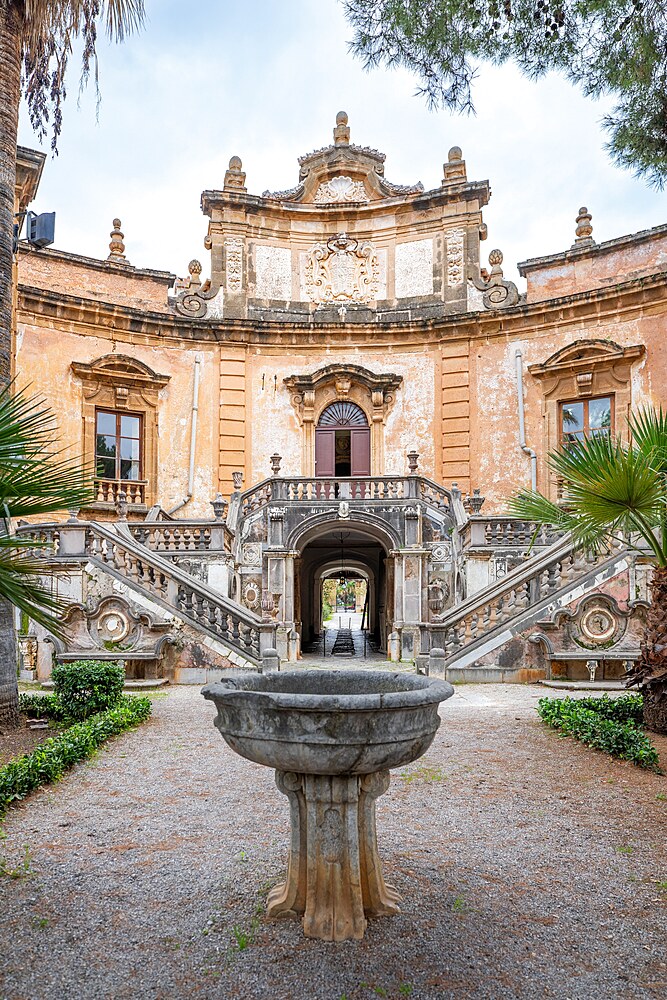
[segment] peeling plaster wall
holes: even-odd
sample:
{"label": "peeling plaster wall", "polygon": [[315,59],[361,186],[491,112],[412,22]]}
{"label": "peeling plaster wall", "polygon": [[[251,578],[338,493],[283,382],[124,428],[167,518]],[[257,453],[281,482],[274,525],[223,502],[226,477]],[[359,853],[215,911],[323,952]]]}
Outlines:
{"label": "peeling plaster wall", "polygon": [[38,252],[22,252],[19,257],[18,280],[21,284],[106,302],[172,315],[167,299],[168,288],[173,284],[174,276],[155,271],[145,271],[126,266],[99,261],[54,251],[43,250]]}
{"label": "peeling plaster wall", "polygon": [[217,491],[217,462],[219,407],[219,369],[217,348],[199,344],[194,347],[184,342],[156,346],[115,342],[102,335],[73,333],[42,326],[19,324],[17,361],[18,385],[26,385],[46,399],[57,414],[60,438],[76,454],[81,454],[83,438],[82,409],[82,383],[70,369],[71,360],[89,362],[116,351],[142,361],[159,374],[171,375],[170,383],[160,392],[159,406],[157,499],[168,510],[187,494],[193,393],[194,362],[197,355],[201,359],[197,437],[193,499],[179,512],[181,517],[210,517],[210,501]]}
{"label": "peeling plaster wall", "polygon": [[504,509],[507,498],[519,488],[530,486],[530,458],[519,449],[518,413],[515,366],[516,347],[523,350],[524,400],[527,445],[538,453],[538,489],[547,489],[544,467],[543,386],[527,371],[530,365],[544,362],[556,352],[580,339],[611,340],[623,347],[646,344],[646,356],[635,363],[632,370],[632,406],[664,404],[667,391],[667,315],[644,315],[627,321],[606,322],[581,328],[564,327],[558,331],[537,329],[520,339],[501,338],[472,344],[470,356],[471,402],[471,486],[479,486],[488,499],[483,513],[497,513]]}
{"label": "peeling plaster wall", "polygon": [[303,355],[283,355],[255,353],[249,357],[247,391],[253,416],[248,429],[249,469],[250,480],[255,483],[270,475],[269,455],[277,451],[282,457],[281,473],[288,476],[304,475],[302,463],[302,431],[283,379],[291,375],[310,374],[325,366],[336,362],[362,365],[377,374],[392,372],[403,376],[403,383],[396,392],[384,429],[385,454],[384,473],[402,475],[407,473],[406,453],[414,447],[420,454],[420,469],[425,475],[438,477],[435,461],[434,415],[435,411],[435,366],[433,354],[428,346],[411,353],[393,352],[378,356],[366,348],[361,347],[341,353],[332,350],[325,353]]}
{"label": "peeling plaster wall", "polygon": [[667,268],[667,233],[649,234],[643,237],[635,236],[613,241],[608,250],[603,246],[584,251],[576,251],[570,255],[560,256],[554,260],[545,259],[544,265],[527,272],[527,301],[532,302],[613,285]]}

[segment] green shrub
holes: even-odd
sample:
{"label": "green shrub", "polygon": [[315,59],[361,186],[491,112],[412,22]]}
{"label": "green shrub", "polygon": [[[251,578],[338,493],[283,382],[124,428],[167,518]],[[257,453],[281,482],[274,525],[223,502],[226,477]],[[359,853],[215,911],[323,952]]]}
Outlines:
{"label": "green shrub", "polygon": [[56,664],[52,673],[55,695],[69,717],[78,720],[82,720],[113,707],[121,698],[125,676],[123,667],[117,663],[91,660],[80,660],[65,664]]}
{"label": "green shrub", "polygon": [[537,711],[544,722],[557,729],[564,735],[578,739],[590,747],[600,750],[618,758],[631,761],[641,767],[661,773],[657,752],[639,725],[641,718],[641,695],[629,695],[615,700],[607,697],[597,698],[574,699],[542,698],[538,703]]}
{"label": "green shrub", "polygon": [[45,717],[56,721],[60,721],[68,718],[64,708],[55,695],[51,694],[33,694],[21,692],[19,695],[19,711],[32,718],[40,717]]}
{"label": "green shrub", "polygon": [[47,740],[30,753],[12,761],[0,768],[0,815],[14,801],[22,799],[30,792],[43,784],[59,780],[65,771],[76,763],[89,757],[107,739],[146,720],[151,714],[150,698],[125,696],[112,708],[73,725],[57,736]]}

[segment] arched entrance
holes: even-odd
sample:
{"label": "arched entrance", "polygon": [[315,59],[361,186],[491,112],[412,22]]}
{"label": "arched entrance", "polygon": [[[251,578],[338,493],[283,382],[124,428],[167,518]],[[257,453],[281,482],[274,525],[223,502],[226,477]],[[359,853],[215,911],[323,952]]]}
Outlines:
{"label": "arched entrance", "polygon": [[386,651],[388,634],[393,629],[394,609],[394,542],[369,526],[347,521],[338,521],[321,527],[306,534],[300,547],[297,567],[298,583],[295,589],[295,618],[301,622],[302,649],[305,653],[317,642],[322,632],[323,620],[323,581],[333,578],[365,581],[363,614],[357,616],[377,649]]}
{"label": "arched entrance", "polygon": [[339,400],[329,405],[322,411],[315,433],[315,473],[317,477],[334,477],[339,478],[367,476],[371,475],[370,438],[370,429],[367,417],[363,409],[354,402]]}

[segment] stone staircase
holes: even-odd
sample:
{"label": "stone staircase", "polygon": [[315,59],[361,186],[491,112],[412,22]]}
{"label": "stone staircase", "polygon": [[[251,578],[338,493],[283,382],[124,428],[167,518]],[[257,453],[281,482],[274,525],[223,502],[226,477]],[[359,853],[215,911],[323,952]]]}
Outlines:
{"label": "stone staircase", "polygon": [[[275,624],[263,622],[258,616],[180,569],[170,560],[135,539],[128,525],[121,522],[112,528],[99,523],[74,520],[60,525],[26,525],[18,529],[19,536],[35,540],[34,556],[48,561],[55,571],[76,562],[90,565],[129,589],[140,603],[159,608],[192,627],[214,642],[216,651],[236,666],[261,670],[263,654],[274,647]],[[193,544],[198,544],[200,536],[195,535]]]}
{"label": "stone staircase", "polygon": [[[429,626],[431,647],[444,650],[444,657],[438,657],[439,668],[444,670],[448,678],[456,680],[502,680],[497,658],[499,651],[518,635],[530,640],[530,632],[538,623],[589,594],[600,591],[606,583],[628,569],[636,553],[620,542],[596,556],[574,549],[570,535],[565,535],[527,559],[518,567],[449,610],[438,622]],[[428,655],[418,657],[418,668],[425,669],[429,659]]]}

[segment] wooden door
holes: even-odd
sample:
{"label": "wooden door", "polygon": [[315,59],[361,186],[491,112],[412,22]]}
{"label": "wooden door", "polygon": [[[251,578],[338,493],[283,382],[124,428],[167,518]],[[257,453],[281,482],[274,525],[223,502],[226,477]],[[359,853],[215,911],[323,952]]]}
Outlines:
{"label": "wooden door", "polygon": [[318,477],[333,477],[335,474],[335,429],[331,428],[321,428],[317,427],[315,431],[315,475]]}
{"label": "wooden door", "polygon": [[365,427],[357,428],[353,427],[350,429],[351,439],[350,445],[351,457],[351,477],[361,477],[370,476],[371,472],[370,465],[370,427]]}

